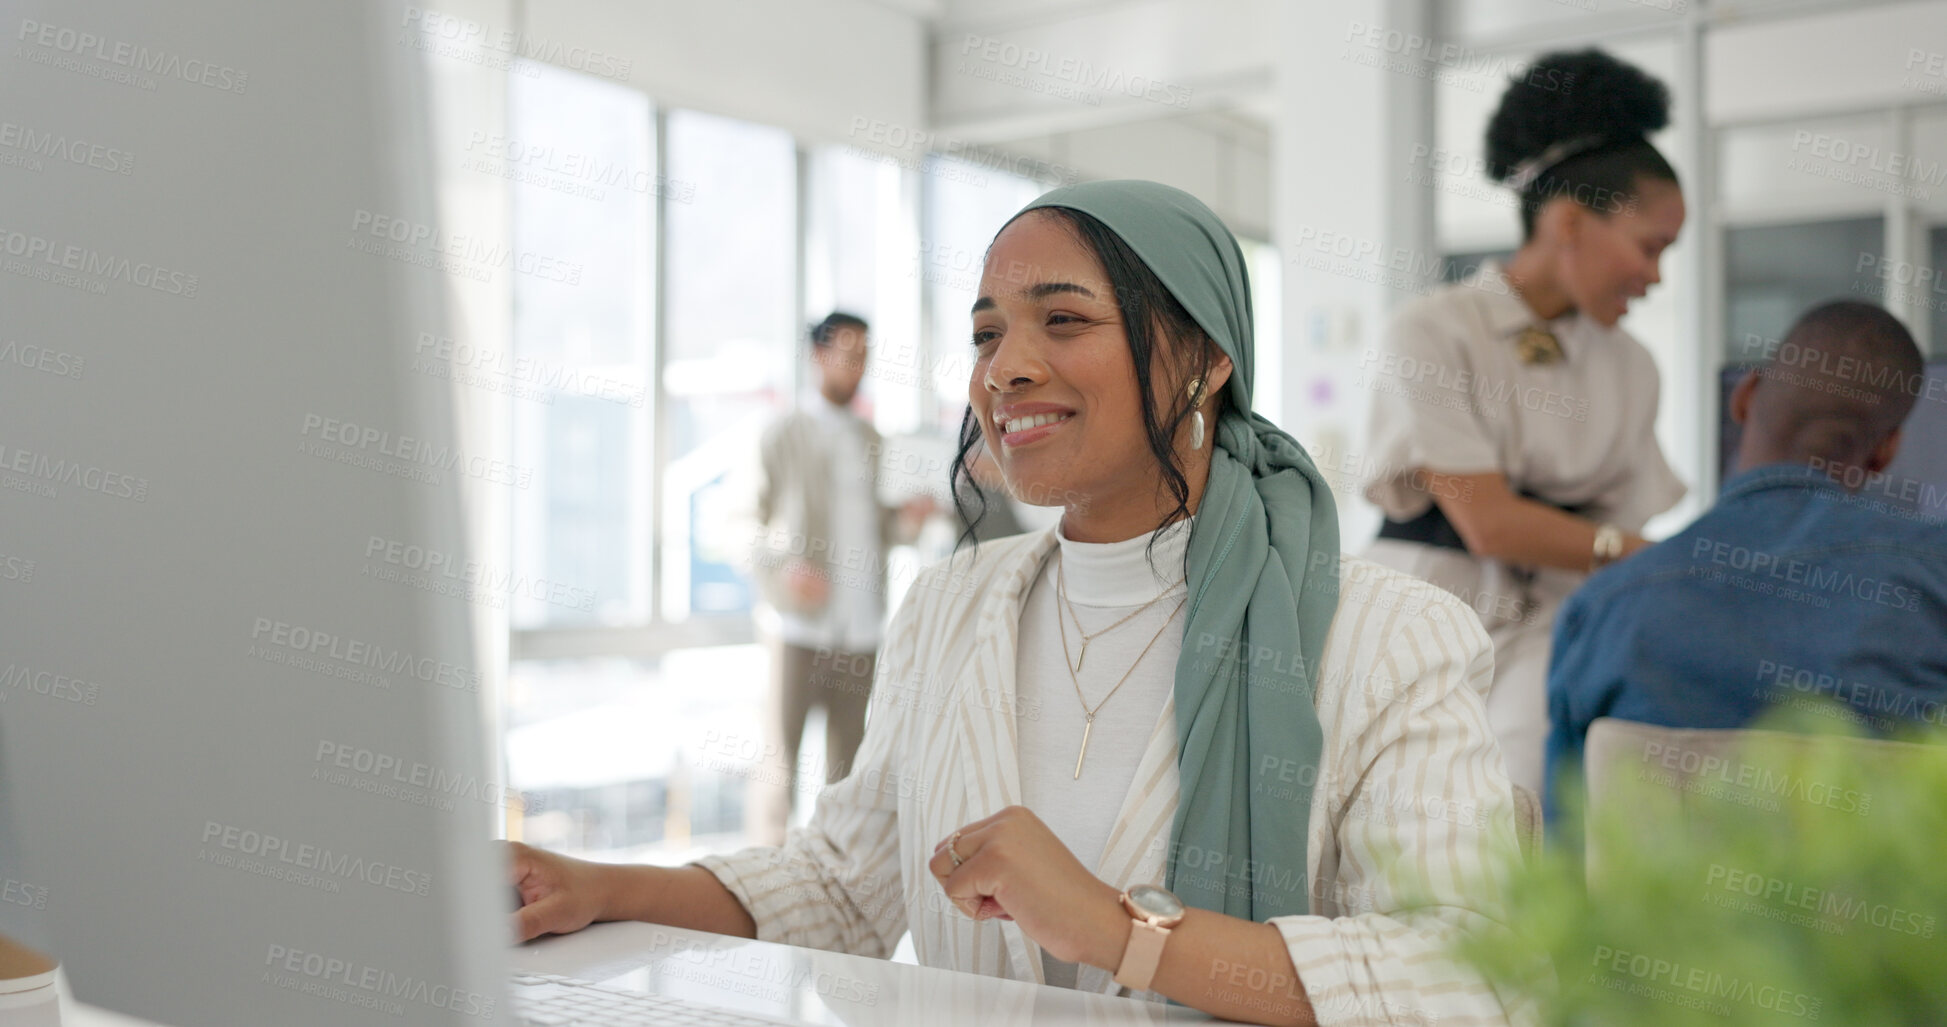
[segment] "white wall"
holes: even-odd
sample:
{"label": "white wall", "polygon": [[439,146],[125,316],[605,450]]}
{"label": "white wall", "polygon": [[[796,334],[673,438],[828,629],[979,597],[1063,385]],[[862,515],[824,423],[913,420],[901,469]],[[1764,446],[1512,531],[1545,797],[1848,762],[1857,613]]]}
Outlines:
{"label": "white wall", "polygon": [[1790,116],[1940,98],[1947,90],[1947,64],[1927,62],[1947,50],[1947,3],[1928,0],[1913,3],[1869,5],[1818,15],[1718,27],[1709,34],[1706,55],[1706,112],[1713,123],[1764,117]]}
{"label": "white wall", "polygon": [[1071,6],[1022,15],[1017,4],[993,9],[956,5],[931,42],[934,120],[944,131],[1000,139],[1127,120],[1144,121],[1192,110],[1219,108],[1270,89],[1276,49],[1269,29],[1280,6],[1270,0],[1140,0],[1136,2]]}
{"label": "white wall", "polygon": [[995,143],[997,150],[1043,162],[1058,175],[1087,179],[1144,178],[1178,187],[1205,201],[1238,233],[1260,239],[1270,238],[1269,180],[1271,139],[1269,132],[1249,120],[1218,114],[1192,114],[1051,133]]}
{"label": "white wall", "polygon": [[926,126],[925,26],[919,15],[867,0],[736,0],[623,2],[619,0],[533,0],[523,4],[522,28],[531,44],[561,46],[556,63],[573,66],[570,47],[594,49],[617,58],[603,66],[614,72],[627,60],[626,74],[609,75],[649,93],[661,105],[686,107],[778,126],[805,140],[876,146],[854,128],[876,121],[913,131]]}

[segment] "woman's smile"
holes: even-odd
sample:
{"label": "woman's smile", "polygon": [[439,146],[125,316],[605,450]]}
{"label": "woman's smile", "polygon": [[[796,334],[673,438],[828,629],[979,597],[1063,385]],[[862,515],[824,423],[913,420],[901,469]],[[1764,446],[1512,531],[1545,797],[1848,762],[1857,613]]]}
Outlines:
{"label": "woman's smile", "polygon": [[1002,447],[1013,449],[1040,441],[1057,432],[1076,416],[1074,410],[1041,403],[1012,404],[998,408],[993,412],[994,423],[1001,436]]}

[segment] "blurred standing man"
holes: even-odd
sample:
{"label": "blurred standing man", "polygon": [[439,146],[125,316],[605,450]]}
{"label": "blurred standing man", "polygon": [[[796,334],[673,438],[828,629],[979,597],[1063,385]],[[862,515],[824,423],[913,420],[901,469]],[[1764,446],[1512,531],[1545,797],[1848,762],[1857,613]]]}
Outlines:
{"label": "blurred standing man", "polygon": [[763,436],[756,516],[761,527],[753,551],[754,577],[764,600],[777,614],[772,697],[766,717],[768,750],[778,758],[748,792],[746,827],[755,844],[777,845],[783,840],[797,787],[800,740],[811,706],[825,708],[827,782],[843,778],[861,739],[885,610],[886,554],[892,545],[912,541],[936,504],[922,497],[899,507],[883,507],[877,495],[881,435],[852,409],[868,360],[868,323],[856,316],[836,311],[811,329],[809,350],[819,397],[773,423]]}

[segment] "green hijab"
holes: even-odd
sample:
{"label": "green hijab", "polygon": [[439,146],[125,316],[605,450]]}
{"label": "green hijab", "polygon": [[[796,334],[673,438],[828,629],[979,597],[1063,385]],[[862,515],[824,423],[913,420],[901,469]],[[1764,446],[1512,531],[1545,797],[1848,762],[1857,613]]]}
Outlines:
{"label": "green hijab", "polygon": [[1339,533],[1335,504],[1325,481],[1298,442],[1252,410],[1254,362],[1252,305],[1241,248],[1210,208],[1184,191],[1147,181],[1106,181],[1056,188],[1023,208],[1062,207],[1093,216],[1126,242],[1233,363],[1223,415],[1215,426],[1211,468],[1188,547],[1188,617],[1174,685],[1181,790],[1168,857],[1168,887],[1188,905],[1256,921],[1309,912],[1307,832],[1322,750],[1322,734],[1314,703],[1320,654],[1338,602]]}

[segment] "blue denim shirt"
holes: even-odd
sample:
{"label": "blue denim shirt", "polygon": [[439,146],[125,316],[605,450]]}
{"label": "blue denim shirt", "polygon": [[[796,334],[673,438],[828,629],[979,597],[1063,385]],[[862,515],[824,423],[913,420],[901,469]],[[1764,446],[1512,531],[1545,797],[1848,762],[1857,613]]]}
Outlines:
{"label": "blue denim shirt", "polygon": [[1548,810],[1555,810],[1553,777],[1566,766],[1579,767],[1587,728],[1599,716],[1688,728],[1740,728],[1774,703],[1820,712],[1828,699],[1844,705],[1841,715],[1881,733],[1908,721],[1947,726],[1947,523],[1926,520],[1845,490],[1808,466],[1776,464],[1745,471],[1729,480],[1715,506],[1681,533],[1596,574],[1565,603],[1556,622],[1549,679]]}

